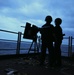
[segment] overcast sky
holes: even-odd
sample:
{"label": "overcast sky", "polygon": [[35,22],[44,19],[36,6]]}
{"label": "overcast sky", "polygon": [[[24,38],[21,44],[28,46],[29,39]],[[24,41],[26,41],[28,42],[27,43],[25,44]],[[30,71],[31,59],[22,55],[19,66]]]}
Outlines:
{"label": "overcast sky", "polygon": [[[53,19],[52,25],[53,24],[54,26],[54,22],[55,18],[59,17],[62,18],[62,22],[63,21],[61,25],[62,29],[63,29],[63,33],[65,33],[67,37],[68,36],[74,36],[74,1],[72,0],[0,0],[0,29],[8,30],[10,31],[14,31],[16,32],[21,31],[23,33],[24,28],[20,27],[23,26],[25,26],[26,22],[31,22],[29,23],[34,24],[38,26],[39,27],[41,27],[45,22],[44,20],[47,15],[51,15]],[[1,37],[5,36],[4,35],[0,33],[0,35],[2,35]]]}

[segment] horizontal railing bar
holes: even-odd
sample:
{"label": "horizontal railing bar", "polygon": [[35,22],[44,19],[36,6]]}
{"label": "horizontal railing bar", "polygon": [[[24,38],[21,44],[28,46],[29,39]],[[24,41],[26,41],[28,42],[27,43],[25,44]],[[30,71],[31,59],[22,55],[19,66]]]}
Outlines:
{"label": "horizontal railing bar", "polygon": [[[29,48],[20,48],[20,50],[29,50]],[[15,49],[0,49],[1,50],[17,50]],[[67,53],[69,52],[62,51],[60,52]]]}
{"label": "horizontal railing bar", "polygon": [[16,48],[14,49],[10,49],[12,48],[8,49],[7,48],[5,49],[0,49],[1,50],[16,50]]}
{"label": "horizontal railing bar", "polygon": [[61,51],[63,53],[67,53],[69,52]]}
{"label": "horizontal railing bar", "polygon": [[16,40],[12,40],[4,39],[0,39],[0,41],[11,41],[18,42]]}
{"label": "horizontal railing bar", "polygon": [[73,36],[72,39],[74,39]]}
{"label": "horizontal railing bar", "polygon": [[11,33],[18,34],[18,32],[15,32],[6,30],[0,29],[0,31],[7,32]]}
{"label": "horizontal railing bar", "polygon": [[63,37],[63,39],[69,39],[69,37]]}
{"label": "horizontal railing bar", "polygon": [[20,48],[20,50],[29,50],[29,48]]}
{"label": "horizontal railing bar", "polygon": [[[29,50],[29,48],[20,48],[20,50]],[[14,49],[0,49],[1,50],[16,50],[16,48]]]}
{"label": "horizontal railing bar", "polygon": [[[0,39],[0,41],[11,41],[18,42],[16,40],[12,40],[4,39]],[[32,43],[30,41],[21,41],[21,43],[23,42]]]}

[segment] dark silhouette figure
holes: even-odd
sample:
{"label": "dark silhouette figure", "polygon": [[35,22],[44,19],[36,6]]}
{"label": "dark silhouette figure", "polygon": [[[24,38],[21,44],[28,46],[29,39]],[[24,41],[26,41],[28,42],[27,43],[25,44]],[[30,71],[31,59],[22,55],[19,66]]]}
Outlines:
{"label": "dark silhouette figure", "polygon": [[57,67],[58,65],[58,67],[62,65],[61,58],[61,46],[63,38],[63,36],[66,34],[63,34],[61,26],[60,26],[62,22],[62,19],[60,18],[56,18],[55,21],[55,35],[56,39],[54,44],[55,52],[55,62]]}
{"label": "dark silhouette figure", "polygon": [[51,23],[52,21],[52,17],[50,16],[46,16],[45,20],[46,22],[42,27],[40,31],[41,35],[42,42],[41,55],[41,61],[40,59],[41,63],[39,64],[43,65],[45,60],[46,54],[46,50],[48,47],[49,57],[49,66],[51,67],[52,66],[54,61],[53,62],[54,55],[53,44],[53,40],[54,36],[53,38],[54,27]]}

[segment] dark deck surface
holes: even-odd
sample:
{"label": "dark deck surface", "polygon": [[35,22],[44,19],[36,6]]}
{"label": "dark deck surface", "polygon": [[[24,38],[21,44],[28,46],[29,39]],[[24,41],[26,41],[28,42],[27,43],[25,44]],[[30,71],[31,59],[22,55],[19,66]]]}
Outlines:
{"label": "dark deck surface", "polygon": [[9,59],[5,58],[7,59],[1,59],[0,62],[0,75],[7,75],[7,73],[9,73],[10,71],[14,71],[18,72],[13,75],[74,75],[74,61],[69,59],[70,58],[62,58],[62,67],[58,68],[54,68],[52,69],[49,67],[47,65],[48,62],[46,58],[46,66],[39,66],[39,55],[35,55],[33,56],[29,55],[27,56],[12,58],[7,58]]}

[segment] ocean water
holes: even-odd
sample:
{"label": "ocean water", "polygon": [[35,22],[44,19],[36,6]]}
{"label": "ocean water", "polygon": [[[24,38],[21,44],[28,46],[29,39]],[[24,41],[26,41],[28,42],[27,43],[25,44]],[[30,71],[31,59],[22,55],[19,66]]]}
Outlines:
{"label": "ocean water", "polygon": [[[10,54],[16,54],[16,49],[17,49],[17,42],[11,42],[10,41],[8,42],[6,41],[6,42],[5,41],[0,41],[0,55],[10,55]],[[20,54],[27,54],[32,43],[32,42],[21,42],[21,44],[20,44]],[[63,43],[61,47],[61,54],[62,56],[68,56],[68,51],[69,49],[68,49],[68,45],[64,45]],[[74,52],[74,45],[72,46],[72,52]],[[34,49],[34,42],[31,49]],[[30,51],[30,53],[34,53],[34,51]],[[41,51],[40,47],[39,47],[39,51]],[[48,49],[46,53],[48,53]],[[39,46],[39,45],[38,46]]]}

